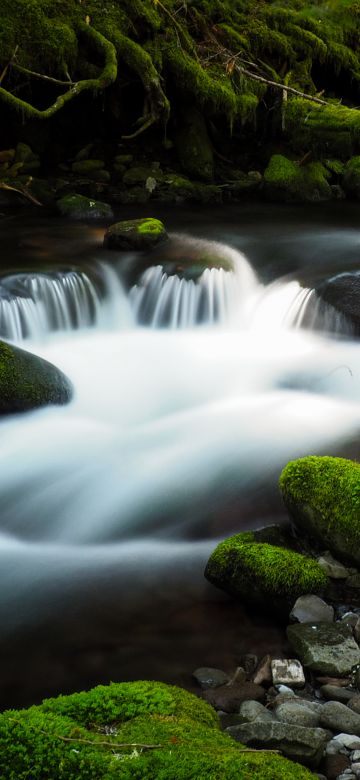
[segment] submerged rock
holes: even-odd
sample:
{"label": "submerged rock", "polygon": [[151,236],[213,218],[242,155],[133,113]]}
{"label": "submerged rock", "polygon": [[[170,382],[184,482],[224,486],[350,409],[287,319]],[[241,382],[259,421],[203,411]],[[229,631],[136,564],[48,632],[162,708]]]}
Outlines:
{"label": "submerged rock", "polygon": [[166,241],[168,237],[165,227],[160,220],[152,218],[145,218],[141,219],[124,221],[116,223],[110,226],[106,232],[104,238],[104,247],[108,249],[114,249],[124,251],[137,251],[148,250],[160,243]]}
{"label": "submerged rock", "polygon": [[359,516],[360,494],[360,465],[352,461],[340,458],[309,456],[288,463],[280,477],[280,487],[284,501],[296,525],[305,533],[340,557],[356,564],[360,564],[360,527]]}
{"label": "submerged rock", "polygon": [[330,305],[343,316],[344,323],[348,322],[348,331],[352,329],[356,335],[360,335],[360,272],[355,271],[342,273],[325,280],[317,286],[316,291],[321,300]]}
{"label": "submerged rock", "polygon": [[31,353],[0,341],[0,415],[22,412],[51,404],[60,405],[68,403],[71,399],[72,393],[71,383],[63,373],[54,365]]}
{"label": "submerged rock", "polygon": [[213,584],[246,603],[253,604],[265,610],[286,610],[298,596],[311,592],[323,592],[329,580],[315,560],[296,552],[265,543],[252,543],[252,532],[234,535],[220,543],[211,555],[205,570],[205,577]]}
{"label": "submerged rock", "polygon": [[60,214],[75,220],[88,219],[99,219],[112,218],[113,214],[111,206],[100,201],[94,200],[79,194],[70,194],[59,199],[56,203],[56,207]]}

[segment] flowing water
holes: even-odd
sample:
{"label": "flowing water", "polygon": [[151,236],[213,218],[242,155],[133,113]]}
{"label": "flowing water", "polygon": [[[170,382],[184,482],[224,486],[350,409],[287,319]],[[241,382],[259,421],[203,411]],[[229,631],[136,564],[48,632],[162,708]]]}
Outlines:
{"label": "flowing water", "polygon": [[[101,250],[102,229],[47,222],[17,224],[16,219],[0,222],[0,243],[3,271],[0,281],[0,336],[40,355],[61,367],[74,383],[74,399],[68,407],[50,408],[2,420],[0,444],[0,686],[3,706],[31,701],[46,693],[69,690],[107,680],[149,676],[189,685],[193,666],[236,664],[242,652],[269,648],[280,641],[278,631],[253,614],[251,620],[203,581],[203,567],[217,540],[238,530],[285,518],[276,487],[279,472],[289,459],[308,453],[355,453],[360,421],[360,349],[349,322],[317,297],[311,281],[315,271],[328,275],[360,266],[360,233],[345,211],[342,224],[334,225],[329,215],[319,212],[318,223],[307,213],[262,210],[255,225],[252,210],[240,225],[232,212],[218,214],[207,226],[205,214],[179,214],[175,228],[184,246],[209,251],[232,262],[235,271],[205,270],[198,279],[179,278],[155,264],[128,288],[124,271],[134,260]],[[245,625],[246,635],[239,635],[239,621]],[[19,229],[18,242],[8,240]]]}

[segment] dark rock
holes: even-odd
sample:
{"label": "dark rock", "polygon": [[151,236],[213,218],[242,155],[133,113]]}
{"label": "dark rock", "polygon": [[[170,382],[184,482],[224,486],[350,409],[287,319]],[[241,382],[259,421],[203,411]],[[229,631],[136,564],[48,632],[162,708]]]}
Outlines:
{"label": "dark rock", "polygon": [[100,201],[94,200],[84,196],[76,194],[69,194],[59,199],[56,203],[56,207],[60,214],[74,220],[103,219],[109,219],[113,217],[112,208],[107,204]]}
{"label": "dark rock", "polygon": [[337,776],[343,772],[346,769],[350,767],[350,761],[348,757],[344,755],[340,754],[334,754],[332,755],[326,755],[322,761],[320,767],[324,773],[328,780],[336,780]]}
{"label": "dark rock", "polygon": [[215,709],[227,712],[237,712],[242,702],[249,700],[264,701],[265,697],[265,690],[260,686],[250,682],[246,682],[242,684],[236,684],[229,686],[222,686],[218,688],[206,691],[203,696]]}
{"label": "dark rock", "polygon": [[360,650],[354,639],[348,626],[340,624],[316,623],[318,624],[297,624],[287,627],[287,635],[291,645],[306,667],[323,674],[346,675],[351,671],[353,666],[360,663]]}
{"label": "dark rock", "polygon": [[323,697],[330,701],[334,701],[339,702],[346,704],[350,702],[355,695],[354,689],[350,690],[346,688],[341,687],[332,685],[324,685],[319,689]]}
{"label": "dark rock", "polygon": [[160,243],[165,242],[168,238],[164,225],[159,220],[151,218],[145,218],[141,219],[131,220],[116,223],[110,226],[106,232],[104,238],[104,247],[108,249],[114,249],[124,251],[137,251],[148,250]]}
{"label": "dark rock", "polygon": [[328,732],[320,728],[311,728],[276,722],[261,722],[261,729],[258,722],[254,722],[230,727],[226,730],[235,740],[254,748],[279,750],[286,756],[291,759],[307,765],[316,767],[320,762],[328,737]]}
{"label": "dark rock", "polygon": [[214,668],[206,667],[202,667],[197,669],[193,672],[193,676],[197,681],[203,689],[216,688],[224,685],[229,682],[229,677],[224,671]]}
{"label": "dark rock", "polygon": [[346,318],[348,322],[352,325],[355,333],[358,334],[360,329],[360,274],[357,270],[352,272],[345,272],[337,275],[326,280],[317,286],[316,290],[319,297]]}
{"label": "dark rock", "polygon": [[0,341],[0,414],[2,415],[26,411],[51,404],[60,405],[66,404],[71,400],[72,392],[71,383],[59,369],[50,363],[31,353]]}

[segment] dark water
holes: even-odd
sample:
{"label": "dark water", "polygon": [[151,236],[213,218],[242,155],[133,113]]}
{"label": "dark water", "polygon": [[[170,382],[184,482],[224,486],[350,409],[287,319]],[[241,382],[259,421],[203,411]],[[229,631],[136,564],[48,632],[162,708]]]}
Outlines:
{"label": "dark water", "polygon": [[[78,563],[75,588],[74,569],[63,566],[61,556],[50,564],[56,573],[49,588],[47,554],[34,559],[31,580],[20,587],[21,569],[32,551],[29,545],[23,557],[9,554],[6,565],[10,575],[2,586],[10,589],[0,608],[0,699],[2,707],[26,705],[48,695],[80,689],[102,682],[142,678],[159,679],[193,688],[191,673],[196,666],[210,665],[233,671],[245,653],[287,652],[282,629],[260,615],[250,614],[204,582],[202,571],[211,546],[206,539],[286,518],[277,489],[278,461],[271,462],[271,442],[266,442],[269,450],[267,473],[239,495],[233,494],[219,505],[214,505],[209,485],[209,505],[205,507],[196,528],[187,534],[186,542],[193,545],[193,553],[184,560],[179,550],[164,563],[156,550],[157,535],[154,531],[155,547],[145,548],[141,560],[101,557],[81,575]],[[162,209],[151,206],[119,212],[115,218],[122,219],[138,216],[154,216],[162,218],[170,231],[183,232],[229,244],[244,252],[265,284],[284,276],[298,278],[308,285],[332,272],[360,269],[360,205],[339,203],[317,208],[282,208],[255,204],[224,208]],[[101,247],[104,226],[74,224],[24,211],[21,215],[0,219],[0,261],[2,274],[29,269],[40,270],[90,267],[95,260],[113,257]],[[353,432],[347,425],[346,436],[335,434],[315,451],[358,456],[358,420],[356,416]]]}

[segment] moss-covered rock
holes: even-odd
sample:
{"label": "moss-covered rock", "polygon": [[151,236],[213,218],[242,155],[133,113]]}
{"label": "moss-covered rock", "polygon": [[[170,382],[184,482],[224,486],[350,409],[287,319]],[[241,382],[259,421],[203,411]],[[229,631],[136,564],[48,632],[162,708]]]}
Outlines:
{"label": "moss-covered rock", "polygon": [[332,199],[332,192],[328,180],[331,174],[327,168],[318,162],[300,166],[282,155],[273,155],[264,173],[264,190],[267,197],[271,200],[289,202],[317,202]]}
{"label": "moss-covered rock", "polygon": [[209,181],[213,180],[214,170],[213,150],[208,136],[206,124],[202,114],[196,108],[192,107],[187,110],[181,121],[181,125],[178,130],[176,136],[176,147],[181,166],[184,172],[201,180]]}
{"label": "moss-covered rock", "polygon": [[152,248],[168,239],[165,227],[160,220],[152,218],[144,218],[142,219],[123,221],[110,226],[106,232],[104,238],[104,247],[110,249],[115,249],[125,251],[129,250],[140,251]]}
{"label": "moss-covered rock", "polygon": [[344,174],[342,180],[342,186],[346,194],[351,198],[359,200],[360,198],[360,156],[357,156],[350,159],[347,163],[344,170]]}
{"label": "moss-covered rock", "polygon": [[37,356],[4,342],[0,341],[0,414],[4,415],[12,413],[23,412],[40,407],[53,404],[60,405],[68,403],[72,395],[72,389],[71,384],[67,378],[57,367]]}
{"label": "moss-covered rock", "polygon": [[205,570],[205,577],[213,584],[246,603],[255,604],[266,610],[273,608],[277,610],[287,609],[299,596],[308,593],[323,593],[328,583],[328,579],[316,560],[296,552],[265,543],[253,541],[252,532],[245,532],[231,537],[220,543],[210,557]]}
{"label": "moss-covered rock", "polygon": [[288,463],[280,477],[280,487],[284,501],[294,521],[302,533],[306,533],[323,547],[330,549],[338,558],[360,565],[360,465],[350,460],[325,456],[309,456]]}
{"label": "moss-covered rock", "polygon": [[95,172],[104,169],[104,161],[96,159],[86,159],[82,160],[76,161],[72,164],[72,171],[77,174],[92,177]]}
{"label": "moss-covered rock", "polygon": [[273,753],[249,752],[220,731],[215,713],[209,705],[183,690],[160,683],[141,681],[100,686],[88,692],[45,700],[42,705],[19,711],[9,710],[0,714],[0,772],[2,780],[57,780],[159,780],[215,780],[220,777],[225,780],[310,780],[315,776],[308,770]]}
{"label": "moss-covered rock", "polygon": [[113,212],[110,205],[100,201],[94,200],[78,194],[69,194],[59,199],[56,203],[56,207],[60,214],[74,220],[103,219],[109,219],[113,217]]}

